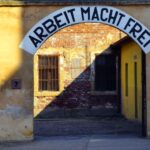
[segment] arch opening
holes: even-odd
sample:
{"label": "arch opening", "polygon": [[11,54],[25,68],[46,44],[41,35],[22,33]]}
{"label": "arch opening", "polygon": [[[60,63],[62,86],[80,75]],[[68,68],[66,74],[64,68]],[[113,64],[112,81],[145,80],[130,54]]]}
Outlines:
{"label": "arch opening", "polygon": [[[119,46],[119,43],[113,43],[121,39],[121,32],[115,28],[103,24],[97,23],[82,23],[77,25],[63,29],[52,36],[39,48],[35,55],[34,72],[35,90],[34,88],[35,100],[35,118],[45,118],[50,119],[60,117],[59,115],[61,111],[61,118],[65,117],[65,113],[69,117],[78,115],[82,113],[82,116],[90,115],[94,114],[95,109],[93,109],[94,107],[99,111],[102,107],[101,102],[104,106],[108,107],[107,112],[111,112],[116,112],[116,108],[121,109],[122,105],[118,106],[119,96],[119,91],[121,90],[119,78],[121,74],[115,67],[120,68],[122,63],[122,68],[124,68],[122,74],[125,74],[124,70],[127,62],[130,67],[135,60],[135,70],[141,71],[140,64],[141,66],[141,49],[130,39],[126,41],[125,39],[125,45],[128,49],[127,53],[124,53],[124,49],[120,50],[116,49],[112,51],[112,44],[114,47]],[[58,57],[60,61],[59,65],[60,74],[59,83],[60,87],[56,86],[52,87],[45,85],[45,79],[42,79],[42,75],[39,76],[38,72],[41,72],[42,68],[42,61],[47,64],[47,59],[51,64],[51,60],[55,57],[52,56]],[[141,105],[135,108],[132,100],[132,105],[127,103],[123,106],[124,112],[121,112],[129,119],[135,119],[141,120]],[[130,99],[134,98],[134,89],[127,89],[133,93],[130,97],[126,98],[125,93],[123,97],[129,102]],[[123,51],[122,58],[129,58],[125,60],[123,59],[122,62],[117,62],[121,51]],[[133,81],[131,75],[129,78],[129,82],[134,84],[135,80],[136,82],[138,77],[141,81],[141,76],[136,77]],[[141,100],[141,88],[138,93],[139,95],[137,101]],[[112,86],[110,86],[111,80],[115,80]],[[111,57],[112,61],[107,67],[107,65]],[[125,90],[125,83],[123,83],[123,93]],[[83,31],[87,29],[89,34]],[[128,42],[132,45],[132,47],[128,46]],[[47,82],[51,82],[50,79],[47,78]],[[96,27],[94,31],[94,33],[91,29]],[[108,62],[101,66],[104,63],[103,60]],[[137,72],[132,69],[128,71]],[[132,57],[137,57],[133,61]],[[102,71],[106,73],[100,75]],[[41,107],[44,101],[45,105]],[[98,86],[102,83],[103,82],[102,86]],[[138,105],[142,102],[138,102],[137,106]],[[84,113],[89,111],[89,114]],[[83,112],[82,109],[87,111]],[[99,34],[97,31],[99,28]],[[77,33],[75,32],[77,29]],[[104,80],[106,81],[104,84]]]}

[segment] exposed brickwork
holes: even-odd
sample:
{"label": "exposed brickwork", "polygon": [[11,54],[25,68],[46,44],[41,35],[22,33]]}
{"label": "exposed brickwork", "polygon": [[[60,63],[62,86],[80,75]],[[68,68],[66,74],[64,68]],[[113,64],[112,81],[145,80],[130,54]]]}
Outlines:
{"label": "exposed brickwork", "polygon": [[[117,95],[109,95],[101,94],[95,95],[91,94],[94,82],[91,72],[91,68],[94,64],[95,54],[99,54],[109,47],[111,44],[120,39],[120,31],[107,25],[85,23],[87,24],[82,24],[69,27],[62,30],[57,33],[48,39],[41,47],[38,52],[40,54],[44,53],[48,53],[53,54],[54,52],[61,53],[60,57],[64,60],[60,67],[62,71],[60,73],[60,79],[63,78],[63,90],[58,95],[54,96],[35,96],[35,111],[38,112],[42,111],[41,113],[47,110],[42,108],[65,108],[69,109],[80,108],[85,108],[90,109],[103,106],[104,107],[116,107],[117,101]],[[81,69],[80,73],[76,79],[72,78],[71,61],[76,58],[81,59]]]}

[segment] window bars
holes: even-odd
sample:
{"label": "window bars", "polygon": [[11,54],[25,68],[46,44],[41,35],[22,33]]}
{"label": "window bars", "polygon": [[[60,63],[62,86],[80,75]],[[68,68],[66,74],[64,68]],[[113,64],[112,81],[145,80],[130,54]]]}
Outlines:
{"label": "window bars", "polygon": [[58,69],[59,65],[59,59],[58,55],[53,56],[47,55],[49,56],[45,55],[43,56],[41,55],[37,58],[39,59],[38,63],[39,69],[39,91],[59,91],[59,67]]}

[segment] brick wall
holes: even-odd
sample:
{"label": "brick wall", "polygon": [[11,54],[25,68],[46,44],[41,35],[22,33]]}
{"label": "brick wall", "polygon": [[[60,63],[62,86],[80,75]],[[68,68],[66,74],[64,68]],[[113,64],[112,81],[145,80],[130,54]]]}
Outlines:
{"label": "brick wall", "polygon": [[[34,108],[35,116],[38,114],[43,114],[49,109],[73,109],[78,108],[76,109],[84,108],[91,109],[103,107],[110,107],[108,108],[116,107],[117,103],[117,95],[111,95],[99,93],[94,94],[93,90],[94,82],[94,72],[91,73],[91,69],[94,65],[95,54],[100,54],[105,50],[113,43],[120,39],[121,34],[119,30],[106,25],[93,23],[94,24],[88,23],[76,25],[64,29],[60,31],[48,39],[37,52],[36,55],[41,54],[52,54],[59,53],[61,61],[60,68],[60,79],[62,83],[61,85],[61,89],[58,94],[54,94],[50,91],[48,95],[44,95],[38,92],[39,91],[35,92]],[[71,64],[74,59],[80,60],[80,72],[77,74],[75,79],[71,68]],[[38,73],[37,75],[38,66],[35,70],[35,79],[37,79]],[[35,60],[36,67],[38,63]],[[35,84],[39,82],[37,81]]]}

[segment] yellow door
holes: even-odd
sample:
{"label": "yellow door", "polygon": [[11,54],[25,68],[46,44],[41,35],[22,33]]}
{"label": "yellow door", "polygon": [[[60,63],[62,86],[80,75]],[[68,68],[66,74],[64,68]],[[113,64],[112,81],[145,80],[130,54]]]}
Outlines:
{"label": "yellow door", "polygon": [[142,55],[141,50],[136,43],[135,43],[131,41],[127,43],[125,43],[123,44],[121,50],[121,86],[122,104],[122,112],[125,117],[132,120],[141,120],[142,114]]}

